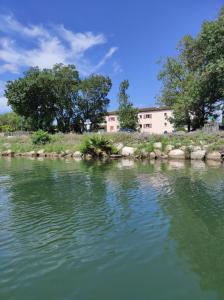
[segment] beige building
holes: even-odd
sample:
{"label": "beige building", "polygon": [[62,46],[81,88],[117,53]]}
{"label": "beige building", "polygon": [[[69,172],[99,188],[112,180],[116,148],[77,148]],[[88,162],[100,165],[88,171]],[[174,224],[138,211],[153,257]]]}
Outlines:
{"label": "beige building", "polygon": [[[169,117],[173,116],[172,115],[172,110],[166,107],[150,107],[146,108],[140,108],[139,111],[138,116],[139,130],[140,132],[156,134],[171,133],[174,129],[172,124],[169,121]],[[114,112],[109,112],[106,117],[106,131],[109,132],[115,132],[119,131],[120,127],[119,121],[118,118],[118,114],[115,110]]]}

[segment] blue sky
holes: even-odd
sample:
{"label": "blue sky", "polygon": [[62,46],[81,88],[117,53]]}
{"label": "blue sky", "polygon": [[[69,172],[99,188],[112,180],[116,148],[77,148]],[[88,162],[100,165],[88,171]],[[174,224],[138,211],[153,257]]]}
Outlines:
{"label": "blue sky", "polygon": [[50,67],[55,63],[74,63],[79,70],[81,76],[87,76],[92,73],[98,73],[109,75],[113,82],[113,87],[110,93],[111,102],[110,109],[117,108],[117,96],[119,83],[124,79],[128,79],[130,84],[129,92],[130,98],[135,105],[140,107],[155,105],[155,97],[159,94],[160,84],[157,79],[158,72],[161,67],[157,62],[169,56],[175,55],[177,42],[186,34],[196,35],[200,29],[201,23],[205,20],[210,20],[216,17],[220,8],[223,4],[223,0],[172,0],[168,1],[162,0],[153,1],[147,0],[113,0],[109,1],[101,0],[40,0],[36,1],[26,0],[0,0],[0,113],[10,110],[6,104],[6,100],[3,96],[4,85],[7,80],[18,78],[29,66],[38,65],[42,67]]}

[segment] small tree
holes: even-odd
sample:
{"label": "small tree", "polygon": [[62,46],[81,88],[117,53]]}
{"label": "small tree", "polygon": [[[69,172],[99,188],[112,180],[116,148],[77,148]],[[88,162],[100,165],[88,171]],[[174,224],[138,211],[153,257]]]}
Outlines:
{"label": "small tree", "polygon": [[132,106],[134,105],[129,101],[129,97],[126,91],[128,90],[129,84],[128,80],[125,80],[121,82],[119,89],[118,99],[119,103],[118,117],[119,119],[121,129],[126,129],[124,128],[135,130],[137,129],[138,121],[138,110]]}

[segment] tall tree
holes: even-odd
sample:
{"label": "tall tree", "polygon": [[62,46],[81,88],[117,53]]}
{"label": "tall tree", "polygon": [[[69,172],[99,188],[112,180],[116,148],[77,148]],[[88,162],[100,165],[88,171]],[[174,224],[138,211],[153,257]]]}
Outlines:
{"label": "tall tree", "polygon": [[129,101],[129,97],[127,93],[127,89],[129,88],[129,84],[128,80],[125,80],[121,82],[119,89],[118,99],[119,103],[118,117],[119,119],[121,129],[129,129],[136,130],[138,125],[138,110],[132,106],[134,105]]}
{"label": "tall tree", "polygon": [[91,130],[98,130],[99,124],[103,121],[106,114],[108,105],[110,101],[108,97],[108,94],[112,86],[111,78],[99,75],[91,75],[91,76],[81,81],[80,85],[79,96],[77,102],[77,114],[74,126],[75,126],[76,130],[80,130],[82,132],[84,129],[84,123],[88,118],[91,122]]}
{"label": "tall tree", "polygon": [[37,67],[29,69],[26,73],[24,77],[17,80],[8,82],[6,86],[5,94],[8,99],[8,103],[12,106],[13,110],[30,121],[33,130],[40,129],[51,130],[54,121],[57,120],[58,129],[63,132],[69,131],[72,123],[73,123],[75,103],[78,94],[79,82],[79,75],[74,66],[72,65],[65,66],[61,64],[57,64],[51,69],[47,69],[41,70]]}
{"label": "tall tree", "polygon": [[189,36],[185,36],[178,45],[178,56],[174,58],[168,58],[159,74],[159,78],[163,85],[161,94],[159,98],[160,103],[170,106],[174,111],[173,117],[171,120],[177,127],[187,125],[189,129],[196,129],[202,127],[207,120],[209,116],[216,116],[216,111],[223,102],[224,96],[224,9],[222,9],[216,21],[204,22],[200,32],[196,38]]}
{"label": "tall tree", "polygon": [[52,75],[50,71],[46,69],[42,71],[37,67],[28,70],[25,74],[23,78],[20,78],[14,81],[9,81],[6,86],[5,94],[8,100],[8,103],[12,108],[15,112],[29,120],[31,125],[32,131],[40,128],[46,130],[50,130],[54,120],[55,116],[55,98],[53,84],[54,86],[54,81]]}
{"label": "tall tree", "polygon": [[57,64],[53,67],[52,72],[54,80],[55,102],[56,113],[55,117],[57,121],[57,126],[59,131],[63,132],[67,132],[71,130],[77,113],[76,111],[76,107],[80,83],[79,74],[74,65],[65,66],[62,64]]}

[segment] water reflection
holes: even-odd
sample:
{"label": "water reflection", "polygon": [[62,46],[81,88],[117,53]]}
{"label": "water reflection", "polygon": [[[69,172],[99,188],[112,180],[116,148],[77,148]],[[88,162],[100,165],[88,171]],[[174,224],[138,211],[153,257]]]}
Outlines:
{"label": "water reflection", "polygon": [[[224,195],[223,166],[215,171],[208,168],[204,163],[192,162],[190,168],[186,170],[178,176],[170,176],[170,185],[173,193],[165,194],[161,197],[161,203],[167,213],[170,217],[170,224],[169,237],[177,242],[178,254],[185,258],[192,271],[199,275],[201,287],[207,291],[212,290],[217,292],[220,300],[224,298],[224,273],[223,269],[224,257],[223,251],[224,247]],[[207,172],[195,172],[195,170],[204,171],[206,168]],[[217,167],[221,165],[213,164]]]}
{"label": "water reflection", "polygon": [[[120,299],[141,299],[189,299],[189,295],[198,300],[224,298],[223,246],[224,218],[224,167],[218,163],[211,167],[203,162],[168,161],[150,161],[136,162],[129,160],[122,160],[105,162],[79,161],[11,159],[0,159],[0,299],[24,299],[35,294],[37,299],[44,298],[42,292],[45,291],[45,298],[52,299]],[[52,280],[56,283],[54,290],[50,289]],[[188,274],[182,280],[180,274]],[[27,294],[27,286],[31,288],[31,292]],[[88,297],[94,291],[94,297]],[[63,289],[61,282],[65,284]]]}

